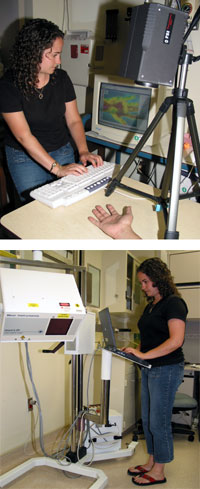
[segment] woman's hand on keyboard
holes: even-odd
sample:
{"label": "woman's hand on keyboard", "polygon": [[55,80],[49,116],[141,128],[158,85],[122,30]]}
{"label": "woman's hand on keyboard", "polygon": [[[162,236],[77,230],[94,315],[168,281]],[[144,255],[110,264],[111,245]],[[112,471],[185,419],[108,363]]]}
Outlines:
{"label": "woman's hand on keyboard", "polygon": [[73,174],[78,176],[82,174],[87,173],[88,170],[82,164],[72,163],[71,164],[63,165],[59,165],[58,170],[57,167],[55,172],[54,172],[58,178]]}
{"label": "woman's hand on keyboard", "polygon": [[112,205],[109,204],[105,206],[108,210],[108,212],[103,209],[99,204],[92,211],[96,219],[92,217],[88,217],[89,221],[95,225],[105,233],[109,236],[114,239],[141,239],[139,235],[138,235],[133,231],[131,226],[133,219],[132,211],[130,206],[124,207],[121,216]]}
{"label": "woman's hand on keyboard", "polygon": [[136,356],[141,359],[145,359],[147,355],[144,352],[143,354],[140,350],[127,346],[129,347],[125,347],[121,348],[122,351],[126,353],[135,355]]}
{"label": "woman's hand on keyboard", "polygon": [[102,166],[103,165],[103,161],[100,155],[91,153],[89,152],[86,152],[79,154],[79,158],[83,165],[86,166],[89,161],[94,167]]}

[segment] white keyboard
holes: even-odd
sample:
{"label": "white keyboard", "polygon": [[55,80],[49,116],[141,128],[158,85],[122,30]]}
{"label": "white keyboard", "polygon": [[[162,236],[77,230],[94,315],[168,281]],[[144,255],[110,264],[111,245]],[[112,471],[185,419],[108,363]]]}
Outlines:
{"label": "white keyboard", "polygon": [[62,205],[67,206],[72,204],[87,197],[91,194],[98,191],[106,186],[111,179],[115,165],[114,163],[104,162],[103,166],[95,167],[91,165],[87,167],[88,172],[78,176],[74,175],[68,175],[52,182],[44,185],[30,192],[30,196],[35,199],[53,208],[55,208]]}

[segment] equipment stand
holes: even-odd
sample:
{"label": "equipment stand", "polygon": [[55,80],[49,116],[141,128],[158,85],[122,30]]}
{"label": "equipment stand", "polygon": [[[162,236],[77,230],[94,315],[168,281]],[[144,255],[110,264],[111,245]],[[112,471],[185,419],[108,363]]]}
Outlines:
{"label": "equipment stand", "polygon": [[[71,463],[56,460],[50,457],[45,456],[39,457],[34,457],[21,464],[2,475],[0,475],[0,488],[2,488],[19,477],[23,475],[30,470],[36,467],[46,466],[64,471],[73,475],[89,477],[95,480],[90,487],[93,489],[104,489],[108,483],[108,478],[102,470],[94,468],[90,466],[84,465],[90,462],[91,455],[86,455],[84,450],[83,456],[79,461],[76,455],[77,453],[76,433],[77,429],[75,425],[72,435],[71,458],[67,453],[67,457],[71,459]],[[78,407],[77,404],[77,374],[80,379],[78,404],[79,402],[82,407],[82,394],[80,397],[80,392],[82,393],[82,355],[72,355],[72,411],[73,417],[76,417]],[[93,461],[98,461],[118,458],[132,456],[138,443],[133,441],[132,441],[127,448],[99,454],[93,457]],[[63,346],[64,342],[60,342],[53,350],[43,350],[43,353],[55,353]],[[105,392],[107,392],[107,386],[110,382],[108,379],[103,381],[102,387]],[[112,353],[103,351],[105,356],[106,354],[111,365],[112,357]],[[108,399],[104,398],[102,403],[107,406]],[[100,416],[94,416],[94,420],[98,422]],[[108,408],[106,406],[105,419],[106,417]],[[103,364],[104,370],[106,362],[104,360]],[[92,419],[92,415],[89,417]]]}
{"label": "equipment stand", "polygon": [[68,466],[59,463],[59,462],[48,457],[38,457],[30,459],[22,464],[11,470],[5,474],[1,475],[0,480],[0,487],[2,488],[20,476],[24,474],[30,470],[35,467],[44,466],[52,467],[53,468],[68,472],[75,475],[80,475],[93,478],[97,480],[91,486],[92,489],[103,489],[107,484],[107,477],[102,470],[84,466],[79,463],[72,464]]}
{"label": "equipment stand", "polygon": [[[185,49],[181,63],[181,69],[178,88],[175,88],[173,96],[166,98],[160,107],[156,115],[123,167],[120,171],[116,178],[113,179],[107,188],[105,195],[110,196],[117,186],[125,189],[138,195],[149,198],[158,204],[155,210],[163,210],[166,226],[164,239],[179,239],[179,234],[176,230],[178,210],[178,205],[179,199],[189,198],[191,196],[195,196],[200,195],[200,192],[192,192],[186,195],[179,195],[181,174],[181,167],[183,150],[184,134],[185,118],[187,117],[188,124],[193,147],[198,174],[200,177],[200,145],[194,113],[193,101],[187,98],[188,90],[185,88],[188,66],[192,61],[193,56],[187,53]],[[164,175],[160,196],[157,197],[134,189],[121,183],[121,179],[124,175],[138,154],[141,150],[163,116],[169,109],[171,105],[173,106],[172,129],[168,151],[166,169]],[[170,189],[170,199],[167,195]],[[168,209],[168,202],[169,204],[169,212]]]}

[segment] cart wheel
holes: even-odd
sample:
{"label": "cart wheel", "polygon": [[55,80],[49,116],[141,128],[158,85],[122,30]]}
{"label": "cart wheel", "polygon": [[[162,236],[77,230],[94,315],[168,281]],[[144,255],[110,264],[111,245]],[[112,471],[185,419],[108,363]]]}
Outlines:
{"label": "cart wheel", "polygon": [[189,435],[188,437],[188,441],[193,442],[194,440],[194,436],[193,435]]}

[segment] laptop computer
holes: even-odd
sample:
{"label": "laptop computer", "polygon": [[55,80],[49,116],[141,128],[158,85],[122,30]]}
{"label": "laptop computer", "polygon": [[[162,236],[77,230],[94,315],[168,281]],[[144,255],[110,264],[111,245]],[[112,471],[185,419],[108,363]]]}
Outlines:
{"label": "laptop computer", "polygon": [[108,308],[105,308],[99,312],[99,316],[101,324],[105,344],[104,349],[109,351],[116,355],[133,362],[141,366],[146,367],[150,369],[151,365],[145,360],[143,360],[136,356],[132,354],[124,352],[117,348],[116,343],[114,332],[111,319],[110,313]]}

